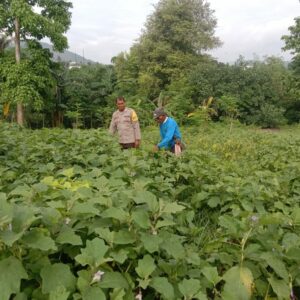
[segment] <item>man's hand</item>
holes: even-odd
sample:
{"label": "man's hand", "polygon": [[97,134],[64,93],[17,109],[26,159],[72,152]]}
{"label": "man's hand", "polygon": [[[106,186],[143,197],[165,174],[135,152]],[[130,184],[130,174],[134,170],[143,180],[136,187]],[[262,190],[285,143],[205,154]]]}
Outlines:
{"label": "man's hand", "polygon": [[136,140],[135,143],[135,148],[139,148],[140,144],[140,140]]}
{"label": "man's hand", "polygon": [[156,144],[153,149],[153,152],[158,152],[159,150],[158,146]]}

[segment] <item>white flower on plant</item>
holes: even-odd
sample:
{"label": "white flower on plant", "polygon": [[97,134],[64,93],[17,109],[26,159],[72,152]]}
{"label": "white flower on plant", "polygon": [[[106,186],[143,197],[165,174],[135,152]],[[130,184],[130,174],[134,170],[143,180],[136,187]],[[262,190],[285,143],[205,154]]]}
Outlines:
{"label": "white flower on plant", "polygon": [[67,217],[64,222],[65,222],[66,226],[67,225],[70,223],[71,219]]}
{"label": "white flower on plant", "polygon": [[96,272],[93,277],[92,282],[92,283],[99,282],[101,281],[102,277],[105,273],[106,272],[104,272],[100,270]]}
{"label": "white flower on plant", "polygon": [[8,228],[9,231],[12,231],[12,225],[13,224],[9,223]]}
{"label": "white flower on plant", "polygon": [[140,288],[139,292],[135,297],[136,300],[142,300],[142,293]]}
{"label": "white flower on plant", "polygon": [[256,222],[260,219],[255,215],[252,215],[254,216],[251,216],[251,220],[252,222]]}

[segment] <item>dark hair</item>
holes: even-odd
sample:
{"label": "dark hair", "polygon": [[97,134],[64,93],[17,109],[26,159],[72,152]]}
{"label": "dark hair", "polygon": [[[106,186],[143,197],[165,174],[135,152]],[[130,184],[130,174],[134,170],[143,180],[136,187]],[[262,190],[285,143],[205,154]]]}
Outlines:
{"label": "dark hair", "polygon": [[119,100],[120,101],[126,102],[124,97],[122,96],[120,96],[116,98],[116,104]]}

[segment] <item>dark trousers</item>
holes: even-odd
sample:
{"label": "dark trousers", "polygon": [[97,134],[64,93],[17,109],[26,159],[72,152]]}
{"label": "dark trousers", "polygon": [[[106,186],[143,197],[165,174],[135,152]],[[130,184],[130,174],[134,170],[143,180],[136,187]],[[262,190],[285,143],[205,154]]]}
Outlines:
{"label": "dark trousers", "polygon": [[135,148],[135,143],[124,143],[126,144],[120,143],[120,145],[122,149],[123,150],[133,148]]}

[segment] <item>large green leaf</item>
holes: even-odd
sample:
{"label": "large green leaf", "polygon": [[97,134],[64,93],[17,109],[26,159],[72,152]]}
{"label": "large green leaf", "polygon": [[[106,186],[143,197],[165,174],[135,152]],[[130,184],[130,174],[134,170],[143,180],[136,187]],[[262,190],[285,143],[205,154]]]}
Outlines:
{"label": "large green leaf", "polygon": [[74,275],[72,273],[69,266],[65,264],[59,263],[51,265],[49,265],[45,266],[41,271],[42,285],[42,289],[43,293],[50,293],[61,287],[65,288],[66,291],[68,291],[72,292],[75,288],[76,279]]}
{"label": "large green leaf", "polygon": [[205,277],[215,286],[222,278],[218,276],[218,272],[216,267],[205,267],[201,270]]}
{"label": "large green leaf", "polygon": [[273,254],[268,252],[261,255],[261,258],[265,260],[270,267],[275,271],[278,276],[282,278],[287,282],[288,282],[289,278],[289,276],[284,264],[283,261],[278,258]]}
{"label": "large green leaf", "polygon": [[183,281],[178,284],[178,286],[179,290],[184,297],[184,299],[193,299],[198,292],[200,291],[201,287],[200,281],[196,279],[184,279]]}
{"label": "large green leaf", "polygon": [[55,290],[51,291],[49,296],[49,300],[67,300],[69,296],[70,292],[66,290],[66,288],[62,286],[58,286]]}
{"label": "large green leaf", "polygon": [[64,244],[70,244],[75,246],[78,245],[82,245],[82,241],[80,237],[81,236],[76,235],[73,229],[69,227],[65,226],[61,229],[61,230],[56,240],[57,243]]}
{"label": "large green leaf", "polygon": [[87,203],[75,203],[75,204],[71,210],[71,213],[74,214],[79,215],[83,214],[94,215],[98,215],[99,213],[98,209],[96,207],[95,209],[94,203],[90,202],[85,202]]}
{"label": "large green leaf", "polygon": [[173,237],[172,237],[168,239],[167,239],[161,244],[161,248],[165,250],[168,254],[172,256],[176,259],[179,259],[184,258],[185,254],[185,250],[181,242],[177,239]]}
{"label": "large green leaf", "polygon": [[25,244],[29,247],[31,248],[43,250],[43,251],[56,250],[56,246],[54,241],[48,236],[44,235],[42,230],[38,229],[33,229],[25,235],[24,235],[22,239]]}
{"label": "large green leaf", "polygon": [[110,300],[124,300],[124,298],[126,294],[125,290],[122,288],[115,288],[110,294]]}
{"label": "large green leaf", "polygon": [[127,222],[129,219],[129,214],[122,209],[120,208],[113,207],[109,208],[100,214],[104,218],[112,218],[120,221],[121,222]]}
{"label": "large green leaf", "polygon": [[225,280],[225,284],[224,289],[222,293],[222,299],[227,300],[249,300],[252,296],[253,276],[250,270],[247,268],[236,266],[231,268],[224,274],[223,279]]}
{"label": "large green leaf", "polygon": [[99,284],[100,287],[103,288],[121,288],[128,289],[129,286],[127,281],[123,275],[121,273],[117,272],[105,272],[105,273]]}
{"label": "large green leaf", "polygon": [[158,211],[159,209],[159,204],[154,194],[148,191],[138,191],[136,194],[136,196],[134,198],[135,203],[139,204],[146,203],[150,211],[154,213]]}
{"label": "large green leaf", "polygon": [[85,248],[81,250],[81,254],[77,255],[74,259],[83,266],[88,265],[92,267],[97,267],[107,261],[108,259],[104,257],[109,248],[110,247],[106,246],[103,240],[98,238],[96,238],[91,241],[88,240]]}
{"label": "large green leaf", "polygon": [[142,233],[141,240],[142,242],[144,247],[147,251],[151,253],[156,252],[158,252],[160,246],[163,241],[163,240],[160,236],[156,235],[152,235],[144,233],[143,235]]}
{"label": "large green leaf", "polygon": [[162,211],[163,213],[174,214],[182,211],[186,208],[185,207],[174,202],[172,203],[166,203],[163,208]]}
{"label": "large green leaf", "polygon": [[125,230],[121,230],[117,232],[115,232],[115,234],[114,243],[117,244],[122,245],[133,244],[136,240],[135,234],[131,231]]}
{"label": "large green leaf", "polygon": [[20,291],[20,287],[21,279],[27,279],[28,277],[26,272],[22,264],[19,260],[14,257],[11,256],[7,258],[0,261],[0,299],[3,300],[9,300],[11,295]]}
{"label": "large green leaf", "polygon": [[149,255],[145,255],[143,258],[138,261],[138,265],[135,269],[137,273],[141,278],[146,279],[153,273],[156,268],[156,266],[153,258]]}
{"label": "large green leaf", "polygon": [[280,280],[273,278],[269,278],[268,280],[274,292],[277,296],[279,300],[283,300],[291,298],[290,297],[290,290],[288,285],[284,280]]}
{"label": "large green leaf", "polygon": [[173,284],[170,284],[167,278],[163,277],[155,277],[151,280],[151,284],[150,285],[160,294],[161,294],[163,299],[172,300],[174,299],[174,289],[172,285]]}
{"label": "large green leaf", "polygon": [[151,224],[149,216],[147,212],[142,210],[137,210],[139,211],[134,211],[132,214],[132,218],[135,223],[139,226],[144,229],[146,229],[150,228]]}
{"label": "large green leaf", "polygon": [[103,292],[101,288],[97,287],[88,287],[82,294],[82,300],[106,300],[105,294]]}

